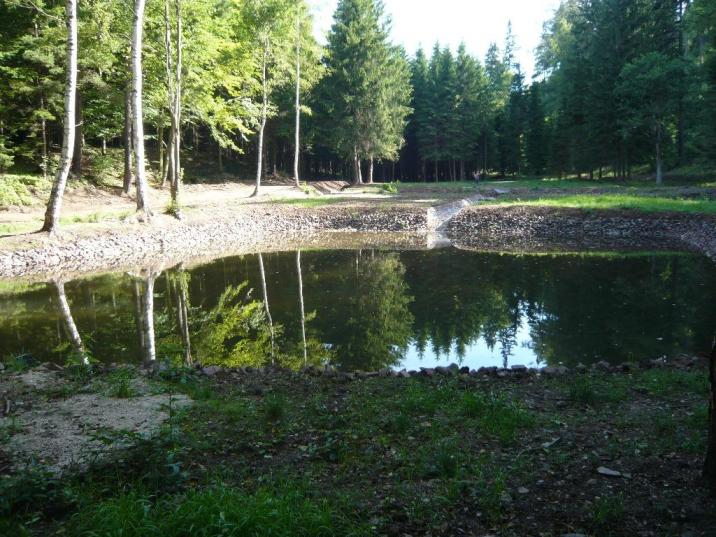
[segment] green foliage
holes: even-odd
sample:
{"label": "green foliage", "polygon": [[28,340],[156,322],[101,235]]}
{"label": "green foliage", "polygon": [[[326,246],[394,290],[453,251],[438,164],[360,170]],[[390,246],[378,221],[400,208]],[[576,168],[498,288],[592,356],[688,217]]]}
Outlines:
{"label": "green foliage", "polygon": [[51,184],[49,180],[46,180],[39,176],[25,175],[5,174],[0,181],[0,207],[17,206],[27,206],[35,203],[38,195],[43,195],[50,190]]}
{"label": "green foliage", "polygon": [[[247,291],[247,282],[235,287],[228,287],[220,297],[217,305],[205,315],[199,335],[196,339],[198,343],[197,350],[204,364],[209,365],[215,364],[228,367],[251,366],[262,366],[272,357],[272,343],[271,328],[268,324],[263,303],[255,300],[251,300],[251,291]],[[282,330],[280,326],[273,325],[274,335]]]}
{"label": "green foliage", "polygon": [[299,489],[290,488],[280,493],[263,489],[251,494],[225,486],[215,486],[204,489],[191,491],[182,497],[153,500],[134,491],[81,511],[74,517],[71,534],[78,537],[122,535],[126,537],[176,537],[188,535],[209,537],[219,535],[332,536],[335,516],[326,502],[308,499]]}
{"label": "green foliage", "polygon": [[37,364],[37,362],[31,355],[25,354],[6,357],[2,360],[2,362],[8,372],[19,373],[25,372]]}
{"label": "green foliage", "polygon": [[131,369],[125,368],[121,368],[106,376],[105,380],[108,386],[108,394],[110,397],[121,398],[130,398],[135,396],[136,392],[132,385],[132,381],[134,378],[134,373]]}
{"label": "green foliage", "polygon": [[384,193],[391,194],[397,194],[398,192],[398,187],[393,183],[386,183],[382,185],[381,184],[381,189]]}

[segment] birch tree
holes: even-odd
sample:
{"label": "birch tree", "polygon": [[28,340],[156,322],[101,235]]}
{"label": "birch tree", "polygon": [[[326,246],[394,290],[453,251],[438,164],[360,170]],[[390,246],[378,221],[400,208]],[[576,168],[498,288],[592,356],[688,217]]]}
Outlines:
{"label": "birch tree", "polygon": [[142,54],[145,5],[145,0],[134,0],[134,16],[131,49],[132,95],[132,127],[136,188],[136,207],[140,220],[148,221],[152,215],[148,202],[147,181],[145,161],[144,131],[143,120],[143,87]]}
{"label": "birch tree", "polygon": [[182,177],[181,160],[181,120],[182,98],[182,71],[183,67],[182,58],[183,44],[182,7],[182,0],[173,0],[175,15],[175,28],[173,37],[169,9],[170,0],[164,0],[164,7],[166,73],[167,91],[167,104],[170,111],[170,129],[168,159],[168,173],[170,184],[171,201],[170,212],[177,218],[181,220],[182,216],[180,201],[180,193]]}
{"label": "birch tree", "polygon": [[65,9],[66,13],[67,39],[66,79],[65,92],[65,108],[63,128],[63,138],[60,162],[56,175],[45,215],[44,224],[41,230],[52,235],[57,233],[59,229],[59,222],[63,197],[71,166],[76,131],[75,124],[75,109],[77,84],[78,32],[77,9],[77,0],[66,0]]}
{"label": "birch tree", "polygon": [[287,0],[255,0],[244,4],[240,24],[255,50],[254,59],[260,105],[256,129],[257,158],[255,188],[252,196],[259,196],[261,192],[261,183],[263,175],[264,139],[266,125],[268,118],[276,114],[276,108],[271,99],[274,91],[290,80],[294,69],[295,46],[293,36],[294,32],[293,3]]}
{"label": "birch tree", "polygon": [[67,334],[70,340],[72,346],[75,353],[80,359],[84,365],[89,365],[90,361],[78,330],[74,321],[65,291],[64,282],[61,280],[54,280],[54,284],[57,295],[59,308]]}

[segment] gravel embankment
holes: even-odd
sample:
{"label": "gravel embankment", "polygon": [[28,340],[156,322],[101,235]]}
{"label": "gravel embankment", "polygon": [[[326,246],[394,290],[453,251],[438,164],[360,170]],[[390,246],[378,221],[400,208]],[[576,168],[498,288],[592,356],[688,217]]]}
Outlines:
{"label": "gravel embankment", "polygon": [[592,250],[597,249],[621,250],[636,249],[685,249],[703,253],[716,262],[716,217],[704,215],[665,213],[645,213],[630,211],[587,211],[575,209],[515,206],[509,207],[485,206],[468,208],[448,223],[447,234],[454,244],[464,248],[497,249],[505,251],[546,251],[582,249]]}
{"label": "gravel embankment", "polygon": [[0,277],[9,278],[24,276],[87,272],[136,265],[159,259],[204,257],[227,252],[239,253],[264,249],[275,249],[282,244],[289,244],[292,238],[309,235],[321,231],[339,231],[348,232],[426,230],[426,212],[424,208],[392,207],[388,210],[369,206],[331,207],[308,209],[276,205],[244,208],[230,215],[219,215],[215,221],[207,221],[184,223],[166,220],[152,225],[128,224],[123,228],[106,230],[86,236],[66,236],[58,240],[48,239],[29,248],[0,253]]}
{"label": "gravel embankment", "polygon": [[[69,234],[58,240],[46,239],[32,241],[30,246],[0,253],[0,278],[51,276],[130,267],[161,261],[205,258],[225,254],[285,249],[302,245],[326,244],[321,232],[375,232],[373,244],[386,246],[417,243],[412,239],[397,242],[389,233],[426,234],[430,225],[428,208],[417,206],[380,206],[365,204],[307,209],[276,204],[241,208],[233,212],[217,214],[215,219],[182,223],[169,219],[159,219],[152,225],[133,224],[74,235]],[[716,217],[703,215],[662,213],[650,214],[631,211],[587,211],[563,208],[482,206],[466,208],[440,229],[458,247],[486,250],[519,251],[674,249],[686,249],[704,253],[716,262]]]}

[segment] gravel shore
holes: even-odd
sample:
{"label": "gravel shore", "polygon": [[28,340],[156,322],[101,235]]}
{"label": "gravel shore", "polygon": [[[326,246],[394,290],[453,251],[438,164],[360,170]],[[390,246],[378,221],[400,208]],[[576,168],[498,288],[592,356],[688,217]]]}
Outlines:
{"label": "gravel shore", "polygon": [[[373,247],[429,247],[429,209],[424,206],[402,205],[379,205],[363,203],[310,208],[273,204],[243,207],[230,213],[223,212],[210,219],[182,222],[162,217],[150,225],[127,222],[123,227],[97,228],[81,233],[68,233],[56,239],[38,235],[30,236],[21,247],[0,250],[0,278],[35,277],[53,277],[63,274],[84,273],[154,264],[162,260],[180,261],[228,254],[333,245],[333,241],[326,241],[326,234],[345,235],[363,233]],[[573,209],[515,206],[474,206],[463,209],[441,229],[450,242],[459,248],[528,252],[571,250],[594,250],[675,249],[702,252],[716,262],[716,217],[701,215],[663,213],[651,214],[629,211],[586,211]]]}

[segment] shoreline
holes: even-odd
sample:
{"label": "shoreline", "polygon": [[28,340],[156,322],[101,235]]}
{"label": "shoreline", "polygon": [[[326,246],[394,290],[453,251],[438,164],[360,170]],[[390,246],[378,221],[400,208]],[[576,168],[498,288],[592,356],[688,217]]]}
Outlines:
{"label": "shoreline", "polygon": [[49,279],[150,265],[167,265],[213,259],[221,256],[301,248],[336,247],[426,249],[450,245],[464,249],[496,250],[519,253],[585,250],[632,251],[636,249],[683,250],[700,253],[716,262],[716,217],[705,215],[606,210],[590,211],[575,209],[517,206],[462,206],[443,223],[439,234],[431,234],[431,207],[402,204],[387,206],[359,203],[347,205],[331,205],[314,208],[302,208],[276,204],[243,207],[230,214],[219,214],[213,219],[184,222],[163,218],[150,225],[123,223],[123,227],[99,227],[83,233],[64,233],[58,240],[37,234],[29,236],[23,247],[0,250],[0,279],[44,278]]}

